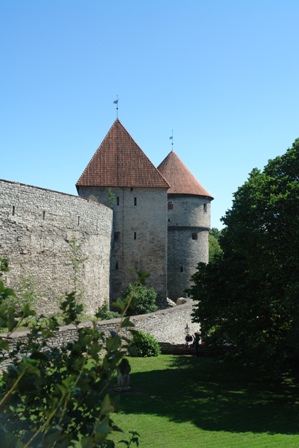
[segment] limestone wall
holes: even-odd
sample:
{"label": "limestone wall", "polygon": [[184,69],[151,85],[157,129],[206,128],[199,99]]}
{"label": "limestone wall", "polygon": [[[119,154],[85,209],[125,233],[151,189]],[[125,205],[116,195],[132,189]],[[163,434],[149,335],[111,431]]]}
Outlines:
{"label": "limestone wall", "polygon": [[[133,316],[129,319],[135,324],[135,329],[141,330],[147,333],[154,335],[160,343],[162,353],[169,354],[167,353],[180,354],[184,353],[185,331],[186,323],[189,326],[191,334],[199,330],[199,324],[191,323],[194,302],[190,299],[186,299],[186,303],[170,308],[143,315]],[[60,346],[64,345],[68,342],[73,341],[77,336],[77,329],[72,325],[64,326],[56,333],[56,337],[51,340],[52,346]],[[98,322],[99,331],[104,333],[108,337],[111,331],[118,331],[119,327],[120,319],[113,319]],[[13,333],[11,340],[12,344],[18,339],[26,338],[27,331]],[[130,333],[123,330],[126,336],[130,338]],[[9,361],[8,359],[6,363],[2,364],[2,369]],[[91,324],[86,323],[87,326]]]}
{"label": "limestone wall", "polygon": [[40,188],[17,183],[0,180],[0,257],[9,259],[10,269],[5,279],[7,285],[14,288],[18,287],[21,277],[31,278],[41,295],[37,308],[38,312],[50,313],[57,311],[57,298],[66,292],[71,292],[74,286],[73,277],[74,272],[71,261],[73,256],[69,243],[73,238],[81,248],[77,255],[83,258],[87,258],[80,266],[78,274],[79,283],[83,291],[83,300],[86,306],[86,311],[92,314],[104,300],[109,300],[110,261],[110,255],[112,224],[112,211],[104,205],[78,197]]}

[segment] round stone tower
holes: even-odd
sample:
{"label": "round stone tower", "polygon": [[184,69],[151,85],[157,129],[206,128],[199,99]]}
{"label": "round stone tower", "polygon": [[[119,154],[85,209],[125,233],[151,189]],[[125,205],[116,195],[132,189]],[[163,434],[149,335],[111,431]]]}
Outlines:
{"label": "round stone tower", "polygon": [[172,150],[159,166],[158,169],[170,185],[168,192],[168,253],[167,257],[168,261],[168,277],[167,281],[168,291],[168,297],[173,300],[186,296],[185,290],[191,286],[191,277],[195,272],[199,262],[207,263],[209,258],[209,244],[208,237],[210,226],[210,209],[213,198],[203,187],[175,153]]}

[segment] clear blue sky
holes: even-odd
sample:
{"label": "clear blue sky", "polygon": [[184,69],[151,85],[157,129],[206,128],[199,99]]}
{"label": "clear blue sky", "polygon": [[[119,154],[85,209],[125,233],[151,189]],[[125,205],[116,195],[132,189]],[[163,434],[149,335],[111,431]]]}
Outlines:
{"label": "clear blue sky", "polygon": [[243,184],[254,167],[262,169],[268,160],[284,153],[299,135],[299,0],[87,0],[0,0],[0,101],[0,178],[69,193],[76,194],[75,184],[116,118],[114,101],[119,95],[119,119],[156,167],[171,150],[171,133],[173,129],[174,150],[202,184],[215,198],[212,204],[212,226],[221,228],[220,219],[231,206],[234,191]]}

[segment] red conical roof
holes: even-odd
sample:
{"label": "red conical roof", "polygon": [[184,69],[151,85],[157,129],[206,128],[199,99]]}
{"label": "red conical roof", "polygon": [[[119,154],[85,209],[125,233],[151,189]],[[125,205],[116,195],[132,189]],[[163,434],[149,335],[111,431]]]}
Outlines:
{"label": "red conical roof", "polygon": [[183,194],[204,196],[213,199],[213,198],[197,180],[176,154],[174,151],[171,151],[158,167],[158,169],[163,175],[167,181],[170,185],[168,192],[168,194]]}
{"label": "red conical roof", "polygon": [[132,187],[169,188],[169,185],[162,175],[143,152],[118,119],[116,119],[100,146],[97,150],[77,182],[76,186],[94,186],[117,187]]}

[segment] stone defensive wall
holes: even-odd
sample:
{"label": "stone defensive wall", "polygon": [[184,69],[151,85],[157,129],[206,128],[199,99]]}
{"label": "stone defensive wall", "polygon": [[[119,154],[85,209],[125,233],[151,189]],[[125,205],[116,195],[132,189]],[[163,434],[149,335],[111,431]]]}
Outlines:
{"label": "stone defensive wall", "polygon": [[[191,334],[199,330],[199,324],[191,323],[193,308],[195,302],[191,299],[184,299],[185,303],[151,313],[137,316],[131,316],[130,320],[135,324],[135,329],[149,333],[156,337],[160,344],[162,353],[167,354],[184,354],[185,328],[188,323]],[[51,341],[52,346],[61,346],[75,339],[77,335],[77,329],[72,325],[67,326],[61,326],[56,338]],[[111,331],[119,331],[120,319],[102,320],[97,323],[99,332],[103,332],[108,337]],[[14,332],[10,339],[12,344],[19,339],[26,338],[27,331]],[[126,329],[122,330],[124,336],[130,338],[130,332]],[[92,325],[87,322],[79,326],[87,326]]]}
{"label": "stone defensive wall", "polygon": [[[76,281],[78,288],[82,288],[83,300],[87,313],[92,315],[105,300],[109,303],[110,255],[112,228],[112,210],[100,203],[75,196],[9,181],[0,180],[0,257],[9,259],[9,272],[4,275],[5,285],[17,290],[21,283],[22,279],[30,279],[39,295],[39,299],[36,308],[37,313],[49,314],[57,311],[57,301],[63,294],[72,292]],[[74,253],[70,244],[73,240],[78,248]]]}

